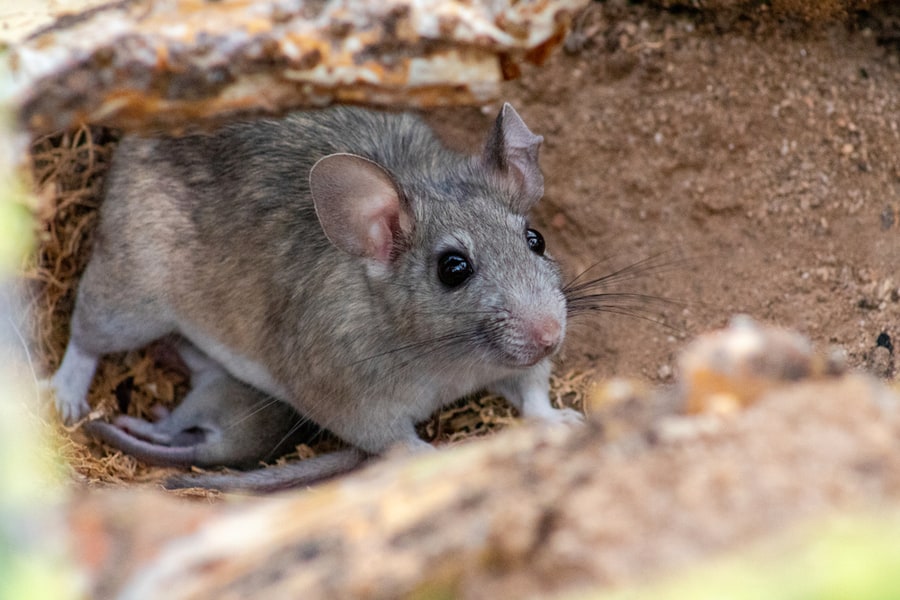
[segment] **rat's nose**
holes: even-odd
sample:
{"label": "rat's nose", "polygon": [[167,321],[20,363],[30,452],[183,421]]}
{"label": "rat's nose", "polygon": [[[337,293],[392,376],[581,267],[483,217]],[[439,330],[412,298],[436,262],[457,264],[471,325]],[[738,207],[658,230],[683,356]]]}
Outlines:
{"label": "rat's nose", "polygon": [[559,320],[552,316],[543,316],[532,322],[530,329],[530,336],[532,344],[545,355],[554,350],[561,340],[562,332],[562,326]]}

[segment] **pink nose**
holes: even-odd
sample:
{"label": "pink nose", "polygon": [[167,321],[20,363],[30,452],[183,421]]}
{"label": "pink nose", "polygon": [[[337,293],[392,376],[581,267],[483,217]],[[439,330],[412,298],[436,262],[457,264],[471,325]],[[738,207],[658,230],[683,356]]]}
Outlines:
{"label": "pink nose", "polygon": [[531,338],[534,345],[546,351],[548,351],[555,347],[560,341],[562,331],[562,327],[558,319],[549,316],[545,316],[534,321],[531,326]]}

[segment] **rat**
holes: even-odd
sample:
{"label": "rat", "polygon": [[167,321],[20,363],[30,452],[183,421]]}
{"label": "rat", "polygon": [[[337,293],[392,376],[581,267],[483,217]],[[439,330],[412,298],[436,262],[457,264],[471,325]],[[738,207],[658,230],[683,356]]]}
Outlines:
{"label": "rat", "polygon": [[[78,287],[69,340],[62,362],[50,381],[58,411],[67,424],[88,415],[87,392],[101,355],[140,347],[175,332],[215,366],[217,380],[227,388],[242,384],[255,389],[218,404],[206,426],[220,429],[191,442],[171,433],[192,430],[195,405],[211,406],[220,391],[204,390],[200,375],[182,410],[173,412],[165,425],[103,424],[106,439],[124,447],[126,438],[158,447],[160,462],[173,444],[200,459],[205,444],[233,419],[234,404],[251,403],[255,393],[279,400],[352,446],[336,459],[296,476],[297,486],[397,446],[413,451],[433,449],[414,428],[439,408],[480,389],[503,395],[525,418],[554,423],[578,423],[583,417],[576,410],[552,408],[549,395],[550,362],[565,338],[567,308],[560,269],[526,215],[543,195],[543,177],[537,160],[543,138],[532,133],[509,103],[501,108],[480,154],[472,156],[448,150],[419,116],[343,106],[230,124],[212,132],[182,136],[127,136],[121,140],[109,172],[92,253]],[[272,439],[265,424],[247,424],[244,434]]]}

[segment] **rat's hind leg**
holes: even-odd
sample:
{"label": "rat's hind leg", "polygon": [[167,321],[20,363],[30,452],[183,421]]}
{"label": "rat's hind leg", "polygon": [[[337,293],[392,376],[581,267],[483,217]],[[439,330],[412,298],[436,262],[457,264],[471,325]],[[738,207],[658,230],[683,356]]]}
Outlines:
{"label": "rat's hind leg", "polygon": [[158,415],[158,420],[152,422],[127,416],[119,416],[113,424],[97,421],[88,422],[86,429],[109,444],[150,464],[169,466],[195,465],[204,467],[223,466],[249,468],[290,451],[301,441],[308,441],[315,433],[313,427],[290,406],[255,389],[232,377],[220,365],[185,340],[178,347],[180,356],[191,372],[191,391],[171,413]]}
{"label": "rat's hind leg", "polygon": [[65,423],[70,424],[85,416],[89,411],[87,396],[100,356],[107,353],[136,349],[171,331],[172,325],[165,316],[166,312],[150,297],[141,297],[127,284],[110,275],[110,270],[90,263],[80,283],[72,318],[70,339],[60,366],[50,381],[58,412]]}
{"label": "rat's hind leg", "polygon": [[227,466],[239,468],[251,468],[263,461],[275,458],[291,450],[299,443],[312,437],[309,424],[288,405],[265,395],[220,371],[218,375],[210,376],[192,390],[171,413],[154,422],[127,416],[119,416],[113,424],[100,421],[89,421],[84,428],[111,445],[149,464],[165,466],[183,466],[194,465],[204,467]]}

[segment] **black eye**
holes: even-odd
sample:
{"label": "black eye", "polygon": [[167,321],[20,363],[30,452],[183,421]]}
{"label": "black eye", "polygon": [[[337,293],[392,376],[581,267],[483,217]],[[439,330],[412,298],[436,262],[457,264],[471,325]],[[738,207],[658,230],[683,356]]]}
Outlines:
{"label": "black eye", "polygon": [[525,233],[525,236],[529,249],[540,256],[543,256],[545,249],[545,243],[543,237],[537,230],[528,228]]}
{"label": "black eye", "polygon": [[438,261],[438,276],[441,282],[452,288],[460,285],[473,274],[474,270],[469,260],[465,255],[455,251],[448,251],[441,255]]}

